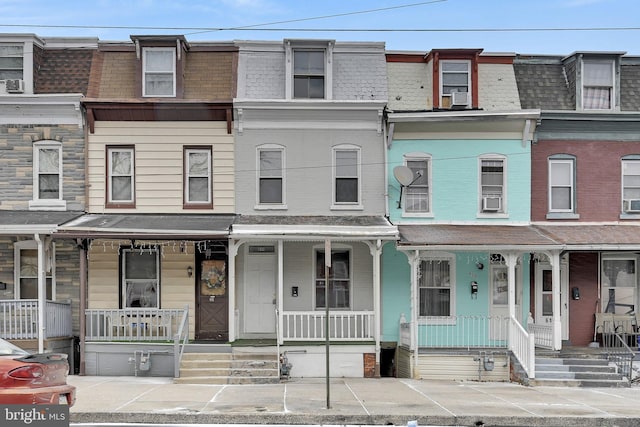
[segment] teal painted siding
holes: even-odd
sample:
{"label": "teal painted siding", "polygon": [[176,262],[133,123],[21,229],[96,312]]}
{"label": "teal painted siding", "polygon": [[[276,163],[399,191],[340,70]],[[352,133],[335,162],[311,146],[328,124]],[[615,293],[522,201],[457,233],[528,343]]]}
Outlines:
{"label": "teal painted siding", "polygon": [[402,313],[404,313],[406,318],[410,319],[411,312],[410,303],[411,289],[410,266],[406,254],[396,250],[394,244],[388,244],[383,247],[382,256],[382,275],[381,308],[382,316],[381,341],[398,341],[399,335],[399,320]]}
{"label": "teal painted siding", "polygon": [[[530,219],[531,148],[529,142],[524,145],[521,140],[394,140],[389,153],[389,204],[390,218],[393,223],[440,222],[504,222],[527,223]],[[400,186],[393,176],[393,167],[404,164],[405,153],[424,153],[431,156],[431,216],[403,216],[402,210],[397,208],[400,192]],[[479,216],[479,156],[493,154],[505,156],[506,160],[507,185],[506,192],[506,216]]]}

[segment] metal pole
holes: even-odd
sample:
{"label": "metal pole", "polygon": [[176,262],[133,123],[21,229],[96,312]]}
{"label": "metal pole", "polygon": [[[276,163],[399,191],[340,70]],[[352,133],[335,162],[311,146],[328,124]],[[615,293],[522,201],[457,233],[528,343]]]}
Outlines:
{"label": "metal pole", "polygon": [[326,367],[326,408],[330,410],[330,362],[329,358],[330,352],[330,335],[329,324],[330,326],[329,317],[329,279],[331,263],[331,244],[330,240],[326,240],[325,243],[325,327]]}

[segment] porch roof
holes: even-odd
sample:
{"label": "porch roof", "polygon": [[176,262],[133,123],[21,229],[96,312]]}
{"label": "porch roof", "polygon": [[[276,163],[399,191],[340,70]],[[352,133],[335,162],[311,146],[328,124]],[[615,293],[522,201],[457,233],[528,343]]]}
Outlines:
{"label": "porch roof", "polygon": [[49,234],[55,232],[59,225],[67,222],[82,215],[84,212],[66,211],[28,211],[0,210],[0,235],[14,235],[44,233]]}
{"label": "porch roof", "polygon": [[179,238],[183,239],[196,238],[228,238],[230,226],[236,215],[168,214],[122,214],[86,214],[62,225],[58,229],[56,236],[67,236],[79,238],[128,238],[132,237],[153,238]]}
{"label": "porch roof", "polygon": [[480,224],[466,225],[420,224],[422,225],[398,225],[400,236],[398,247],[408,249],[451,250],[512,250],[527,251],[540,250],[563,249],[561,243],[547,235],[535,226],[525,225],[484,225]]}
{"label": "porch roof", "polygon": [[635,224],[586,224],[558,225],[536,224],[535,227],[542,233],[562,245],[564,249],[569,250],[640,250],[640,223]]}
{"label": "porch roof", "polygon": [[393,240],[397,239],[397,229],[383,216],[315,216],[239,215],[236,219],[232,227],[231,237],[238,238],[283,239],[289,237],[297,240],[304,239],[316,239],[333,238],[345,240],[354,239],[372,239]]}

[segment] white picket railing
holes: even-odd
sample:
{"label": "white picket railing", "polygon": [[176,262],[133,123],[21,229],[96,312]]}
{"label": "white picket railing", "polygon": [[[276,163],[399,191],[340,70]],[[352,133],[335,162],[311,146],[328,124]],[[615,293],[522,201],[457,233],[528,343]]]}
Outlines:
{"label": "white picket railing", "polygon": [[552,326],[539,324],[534,323],[530,322],[527,327],[529,332],[535,336],[535,346],[542,348],[549,349],[553,349],[553,330]]}
{"label": "white picket railing", "polygon": [[[335,311],[330,313],[329,320],[329,339],[337,341],[374,340],[374,311]],[[325,311],[286,311],[282,313],[283,319],[283,328],[281,332],[284,341],[308,341],[321,340],[325,339]]]}
{"label": "white picket railing", "polygon": [[143,308],[139,309],[85,309],[86,329],[85,337],[87,341],[172,341],[179,328],[179,324],[185,310],[181,309],[154,309]]}
{"label": "white picket railing", "polygon": [[[17,300],[4,300],[0,301],[0,336],[6,339],[38,339],[38,310],[39,304],[37,299],[19,299]],[[46,339],[72,336],[72,325],[71,302],[45,301],[44,312],[44,338]]]}
{"label": "white picket railing", "polygon": [[530,379],[535,378],[535,336],[525,330],[519,322],[514,318],[510,318],[509,327],[509,348],[518,360]]}

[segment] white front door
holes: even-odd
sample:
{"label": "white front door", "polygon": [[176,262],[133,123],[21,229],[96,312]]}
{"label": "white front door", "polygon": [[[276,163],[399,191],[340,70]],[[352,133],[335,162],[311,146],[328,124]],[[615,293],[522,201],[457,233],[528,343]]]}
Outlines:
{"label": "white front door", "polygon": [[249,253],[247,259],[246,274],[245,311],[245,333],[275,333],[276,317],[275,313],[276,305],[276,257],[274,253]]}
{"label": "white front door", "polygon": [[[490,293],[489,291],[491,323],[490,336],[491,340],[508,340],[507,329],[509,314],[508,287],[508,267],[504,264],[490,264],[489,279]],[[520,268],[517,265],[515,273],[516,278],[515,291],[515,316],[518,321],[522,323],[521,299],[522,301],[522,276]]]}
{"label": "white front door", "polygon": [[[536,303],[535,306],[535,321],[537,324],[553,326],[553,304],[552,281],[552,269],[551,264],[539,263],[536,265],[535,294]],[[560,317],[562,328],[562,340],[568,340],[568,286],[567,269],[565,264],[561,264],[560,274],[561,278],[560,289]]]}

